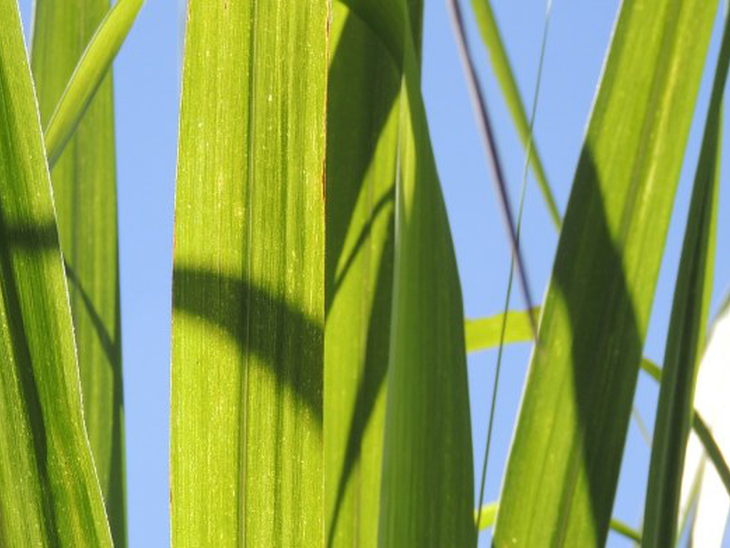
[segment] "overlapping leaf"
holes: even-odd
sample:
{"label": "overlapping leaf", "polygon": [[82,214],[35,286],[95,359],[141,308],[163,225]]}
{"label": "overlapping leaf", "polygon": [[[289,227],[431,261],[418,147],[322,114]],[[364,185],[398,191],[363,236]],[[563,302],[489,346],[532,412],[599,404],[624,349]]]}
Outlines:
{"label": "overlapping leaf", "polygon": [[66,283],[59,245],[51,187],[34,91],[15,0],[0,0],[0,131],[0,363],[0,517],[0,546],[111,546],[111,538],[83,419],[76,352]]}
{"label": "overlapping leaf", "polygon": [[722,104],[730,58],[730,25],[726,24],[706,121],[701,151],[697,169],[675,289],[673,306],[667,340],[657,414],[655,424],[644,518],[643,541],[646,546],[670,546],[675,545],[680,502],[680,494],[684,456],[692,422],[695,384],[708,316],[714,276],[714,263],[719,192],[722,114]]}
{"label": "overlapping leaf", "polygon": [[[68,278],[83,396],[85,421],[116,546],[126,545],[125,522],[124,428],[120,325],[117,229],[116,174],[112,77],[110,72],[103,81],[71,140],[51,172],[60,237]],[[109,0],[80,0],[69,4],[48,0],[37,0],[35,11],[32,54],[32,62],[42,121],[48,123],[84,50],[109,8]]]}
{"label": "overlapping leaf", "polygon": [[667,0],[628,0],[623,2],[575,179],[540,324],[537,348],[534,352],[506,474],[494,537],[496,546],[573,545],[602,545],[606,538],[647,324],[675,191],[716,7],[715,3],[693,0],[680,4]]}

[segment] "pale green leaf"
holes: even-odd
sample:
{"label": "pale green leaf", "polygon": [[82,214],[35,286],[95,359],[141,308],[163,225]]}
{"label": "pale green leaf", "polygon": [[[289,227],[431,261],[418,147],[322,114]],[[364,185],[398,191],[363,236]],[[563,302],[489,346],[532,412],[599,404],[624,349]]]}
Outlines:
{"label": "pale green leaf", "polygon": [[[68,279],[83,397],[85,423],[106,505],[115,546],[126,546],[125,508],[123,387],[122,383],[118,263],[115,151],[112,78],[110,68],[73,135],[51,173],[61,243]],[[109,8],[109,0],[81,0],[68,4],[50,0],[36,0],[32,53],[32,64],[42,121],[47,121],[63,92],[86,45]]]}
{"label": "pale green leaf", "polygon": [[[83,116],[97,90],[102,83],[113,60],[131,28],[145,0],[119,0],[106,15],[89,42],[53,112],[45,126],[45,140],[49,165],[54,165]],[[50,18],[39,5],[38,15],[44,18],[43,26]],[[48,36],[34,36],[36,46],[38,40],[49,40]],[[58,11],[67,5],[55,2]],[[70,35],[68,28],[57,32]],[[84,30],[84,36],[89,34]]]}
{"label": "pale green leaf", "polygon": [[328,1],[213,2],[189,0],[183,76],[174,247],[171,406],[171,527],[174,546],[320,546],[325,542],[322,402],[324,349],[324,184]]}
{"label": "pale green leaf", "polygon": [[0,0],[0,174],[0,364],[0,542],[1,546],[111,546],[111,538],[83,419],[78,371],[70,308],[56,226],[50,180],[45,155],[39,117],[16,0]]}
{"label": "pale green leaf", "polygon": [[652,547],[673,546],[676,541],[683,463],[692,421],[695,384],[708,316],[713,282],[720,172],[722,105],[730,58],[730,18],[726,23],[715,75],[685,233],[666,345],[659,400],[655,424],[645,508],[643,536],[645,545]]}
{"label": "pale green leaf", "polygon": [[505,478],[495,532],[495,544],[521,546],[565,545],[598,546],[605,544],[652,301],[676,188],[716,8],[716,3],[692,0],[678,4],[670,0],[624,0],[580,158],[541,319],[537,347],[534,352]]}
{"label": "pale green leaf", "polygon": [[490,56],[491,64],[521,142],[525,148],[530,147],[530,164],[535,174],[536,179],[552,221],[556,228],[560,228],[561,220],[554,196],[538,151],[530,130],[530,126],[523,102],[511,66],[491,5],[491,0],[472,0],[472,6],[480,34]]}

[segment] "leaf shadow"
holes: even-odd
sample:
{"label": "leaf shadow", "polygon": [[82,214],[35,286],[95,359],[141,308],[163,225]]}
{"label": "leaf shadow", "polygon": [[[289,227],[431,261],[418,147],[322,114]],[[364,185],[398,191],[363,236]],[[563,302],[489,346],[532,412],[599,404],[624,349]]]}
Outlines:
{"label": "leaf shadow", "polygon": [[[211,269],[177,265],[173,274],[173,313],[183,312],[196,317],[223,331],[237,346],[242,356],[249,352],[256,356],[273,372],[277,382],[308,408],[318,422],[322,424],[322,368],[314,366],[318,360],[308,359],[311,354],[323,353],[323,330],[321,324],[293,307],[281,297],[276,296],[246,280],[216,272]],[[290,357],[298,355],[304,358],[295,360]]]}
{"label": "leaf shadow", "polygon": [[[558,505],[562,516],[567,520],[575,501],[574,490],[582,472],[586,474],[593,528],[598,532],[598,544],[604,543],[607,537],[642,353],[645,328],[640,327],[633,299],[630,292],[622,257],[622,251],[610,231],[598,172],[589,146],[584,146],[576,173],[576,180],[565,219],[564,230],[554,264],[553,279],[566,305],[572,340],[570,350],[572,359],[573,395],[578,418],[579,439],[570,454],[568,468],[573,489],[563,489]],[[554,545],[564,545],[568,532],[567,521],[553,531]],[[616,411],[622,412],[620,428],[603,428],[617,419]],[[571,260],[577,253],[585,268],[578,268]],[[602,289],[587,296],[585,286]],[[538,361],[537,367],[550,367],[549,363]],[[590,227],[570,232],[570,227]],[[602,333],[612,333],[611,338],[596,335]]]}

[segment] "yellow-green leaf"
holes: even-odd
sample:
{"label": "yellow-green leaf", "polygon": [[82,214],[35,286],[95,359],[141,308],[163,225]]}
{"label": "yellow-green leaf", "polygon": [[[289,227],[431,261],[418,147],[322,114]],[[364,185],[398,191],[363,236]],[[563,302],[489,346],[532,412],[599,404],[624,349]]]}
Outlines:
{"label": "yellow-green leaf", "polygon": [[17,1],[0,0],[0,185],[0,364],[0,546],[111,546],[111,538],[83,419],[78,370],[71,315],[56,225],[51,188],[34,89],[22,35]]}
{"label": "yellow-green leaf", "polygon": [[[500,342],[500,335],[505,314],[499,314],[490,317],[465,320],[465,337],[467,352],[472,352],[497,347]],[[504,344],[508,344],[531,341],[535,338],[530,319],[530,314],[526,311],[508,311],[507,316]],[[539,307],[534,307],[531,312],[535,316],[539,315]]]}
{"label": "yellow-green leaf", "polygon": [[174,247],[171,411],[171,507],[172,539],[174,546],[321,546],[324,542],[324,459],[322,403],[324,349],[324,189],[328,0],[231,2],[189,1],[183,76]]}
{"label": "yellow-green leaf", "polygon": [[[126,545],[124,455],[124,428],[119,295],[116,190],[116,173],[112,79],[110,71],[99,87],[75,133],[51,172],[60,238],[66,267],[83,395],[84,416],[99,479],[104,496],[115,545],[121,547]],[[78,0],[69,4],[52,0],[37,0],[34,19],[32,63],[42,121],[48,121],[64,91],[85,48],[109,8],[109,0]]]}
{"label": "yellow-green leaf", "polygon": [[676,187],[717,3],[694,0],[678,3],[671,0],[626,0],[621,4],[620,13],[577,170],[542,315],[539,332],[508,463],[495,532],[496,546],[603,545],[606,539],[647,326]]}

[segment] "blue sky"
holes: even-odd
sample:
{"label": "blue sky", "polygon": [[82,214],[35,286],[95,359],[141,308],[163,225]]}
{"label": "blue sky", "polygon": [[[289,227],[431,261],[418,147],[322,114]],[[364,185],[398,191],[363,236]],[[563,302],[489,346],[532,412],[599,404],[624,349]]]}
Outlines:
{"label": "blue sky", "polygon": [[[168,477],[169,357],[172,231],[180,70],[185,8],[183,0],[148,0],[114,65],[119,198],[123,346],[126,410],[129,535],[131,547],[169,545]],[[435,153],[452,227],[468,317],[500,313],[507,283],[509,251],[457,53],[444,0],[426,0],[423,87]],[[566,206],[573,175],[619,1],[573,2],[555,0],[534,135],[562,213]],[[648,356],[661,363],[693,174],[710,85],[706,77],[684,166],[645,351]],[[523,97],[532,97],[545,12],[545,0],[492,0]],[[485,499],[497,497],[528,361],[530,347],[521,344],[506,350]],[[542,297],[549,275],[557,239],[537,189],[531,182],[527,197],[522,244],[535,297]],[[516,204],[524,158],[473,24],[469,29],[494,121],[511,194]],[[614,514],[636,527],[640,522],[650,453],[632,423]],[[481,469],[496,352],[482,352],[468,359],[476,468]],[[730,249],[730,202],[727,195],[727,169],[723,169],[718,247]],[[651,424],[658,391],[642,374],[637,393],[637,404],[644,418]],[[730,253],[718,253],[713,311],[730,283]],[[31,0],[19,0],[26,28],[30,22]],[[718,51],[720,24],[715,29],[710,55],[713,61]],[[611,535],[609,546],[628,546],[622,538]],[[480,544],[488,547],[489,533],[484,533]],[[514,306],[522,306],[519,294],[515,294]],[[729,156],[727,138],[723,157]]]}

